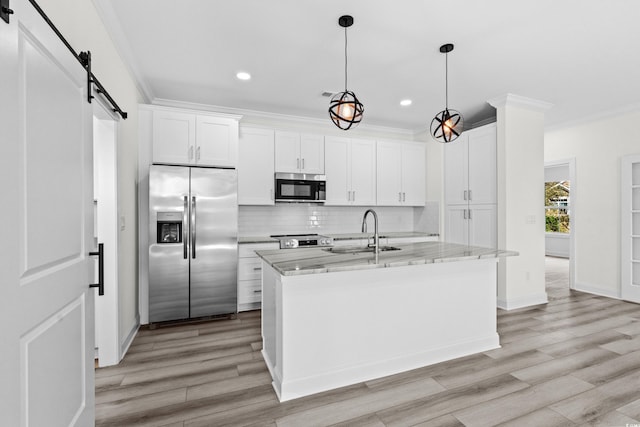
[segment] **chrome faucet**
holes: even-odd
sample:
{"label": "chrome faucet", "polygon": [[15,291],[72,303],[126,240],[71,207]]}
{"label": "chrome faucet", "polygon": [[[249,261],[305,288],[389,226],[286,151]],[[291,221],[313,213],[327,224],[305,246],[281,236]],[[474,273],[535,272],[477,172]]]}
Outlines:
{"label": "chrome faucet", "polygon": [[379,245],[378,222],[378,218],[376,213],[373,209],[369,209],[364,212],[362,227],[362,233],[367,233],[367,216],[370,212],[374,218],[374,229],[373,244],[367,245],[374,248],[374,252],[377,258],[379,251]]}

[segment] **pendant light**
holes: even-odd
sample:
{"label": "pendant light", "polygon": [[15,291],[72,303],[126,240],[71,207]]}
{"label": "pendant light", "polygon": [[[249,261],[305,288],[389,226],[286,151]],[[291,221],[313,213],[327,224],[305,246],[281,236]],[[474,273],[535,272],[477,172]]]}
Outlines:
{"label": "pendant light", "polygon": [[433,120],[432,120],[430,129],[432,137],[437,141],[443,143],[448,143],[453,141],[459,137],[463,129],[463,117],[459,112],[448,108],[448,53],[454,49],[454,44],[445,44],[440,47],[440,52],[445,54],[445,109],[437,114]]}
{"label": "pendant light", "polygon": [[339,25],[345,29],[345,88],[344,92],[337,93],[330,99],[329,115],[334,124],[339,128],[346,131],[358,125],[362,119],[364,108],[363,104],[358,100],[354,92],[347,90],[347,28],[351,26],[354,20],[352,16],[348,15],[340,16],[338,21]]}

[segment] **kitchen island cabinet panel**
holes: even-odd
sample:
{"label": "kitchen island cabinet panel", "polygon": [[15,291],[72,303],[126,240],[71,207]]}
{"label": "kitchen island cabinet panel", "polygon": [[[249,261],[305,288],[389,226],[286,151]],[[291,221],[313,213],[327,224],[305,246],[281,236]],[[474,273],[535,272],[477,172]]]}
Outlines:
{"label": "kitchen island cabinet panel", "polygon": [[273,386],[280,400],[284,401],[417,368],[455,358],[499,347],[499,339],[496,329],[496,259],[479,260],[296,276],[282,276],[265,262],[263,289],[263,355],[273,378]]}

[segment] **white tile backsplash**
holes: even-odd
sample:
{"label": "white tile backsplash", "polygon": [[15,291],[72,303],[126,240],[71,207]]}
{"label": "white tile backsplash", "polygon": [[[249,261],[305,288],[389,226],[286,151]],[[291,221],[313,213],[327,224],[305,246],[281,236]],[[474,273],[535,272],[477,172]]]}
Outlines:
{"label": "white tile backsplash", "polygon": [[[239,236],[306,233],[355,233],[361,231],[362,217],[368,207],[327,206],[304,203],[286,203],[273,206],[239,206]],[[379,231],[393,231],[397,232],[414,231],[427,231],[415,229],[414,218],[414,212],[425,208],[399,207],[373,207],[379,217]],[[373,221],[369,219],[369,231],[373,231]]]}

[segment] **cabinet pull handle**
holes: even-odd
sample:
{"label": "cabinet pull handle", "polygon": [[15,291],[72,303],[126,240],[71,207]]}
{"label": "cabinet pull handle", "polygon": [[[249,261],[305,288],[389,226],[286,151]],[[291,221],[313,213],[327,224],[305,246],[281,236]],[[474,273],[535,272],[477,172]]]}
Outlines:
{"label": "cabinet pull handle", "polygon": [[472,199],[472,190],[469,190],[468,193],[468,200],[471,201]]}
{"label": "cabinet pull handle", "polygon": [[472,219],[471,210],[470,208],[468,211],[468,218],[471,219]]}
{"label": "cabinet pull handle", "polygon": [[399,198],[398,201],[401,202],[402,200],[402,194],[401,192],[397,193],[399,194]]}
{"label": "cabinet pull handle", "polygon": [[252,292],[256,293],[260,293],[263,291],[259,290],[255,290]]}
{"label": "cabinet pull handle", "polygon": [[352,192],[352,201],[354,201],[355,203],[356,197],[356,193],[354,189]]}
{"label": "cabinet pull handle", "polygon": [[464,209],[463,212],[463,219],[465,219],[466,221],[467,217],[467,209]]}
{"label": "cabinet pull handle", "polygon": [[190,146],[188,152],[188,158],[189,160],[193,159],[193,146]]}
{"label": "cabinet pull handle", "polygon": [[296,169],[300,169],[300,160],[299,158],[295,159],[297,160],[297,164]]}
{"label": "cabinet pull handle", "polygon": [[196,150],[196,160],[199,161],[201,157],[200,155],[201,149],[201,148],[199,145]]}
{"label": "cabinet pull handle", "polygon": [[253,270],[255,271],[259,271],[263,268],[259,267],[254,267]]}
{"label": "cabinet pull handle", "polygon": [[351,201],[351,191],[347,191],[347,197],[348,201]]}
{"label": "cabinet pull handle", "polygon": [[468,200],[467,197],[468,197],[468,193],[467,190],[464,190],[464,197],[463,195],[464,200]]}
{"label": "cabinet pull handle", "polygon": [[304,170],[305,168],[305,160],[306,159],[302,158],[302,168],[300,169]]}
{"label": "cabinet pull handle", "polygon": [[406,193],[404,192],[402,192],[402,201],[405,202],[406,200]]}

